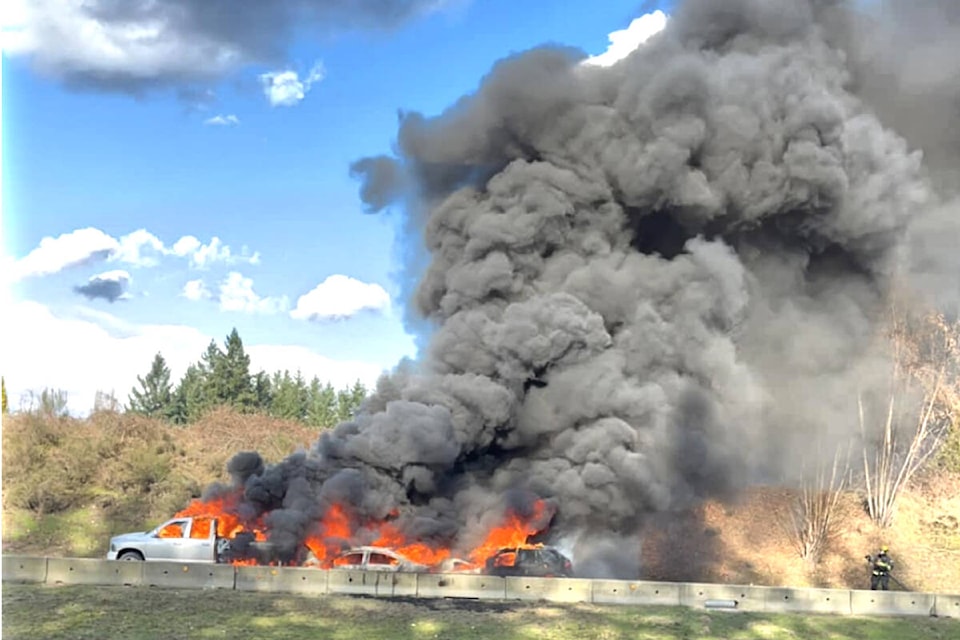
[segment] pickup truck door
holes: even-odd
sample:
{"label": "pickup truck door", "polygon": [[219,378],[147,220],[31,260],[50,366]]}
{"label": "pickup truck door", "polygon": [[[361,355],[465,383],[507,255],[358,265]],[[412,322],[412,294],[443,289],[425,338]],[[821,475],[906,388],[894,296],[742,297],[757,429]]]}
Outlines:
{"label": "pickup truck door", "polygon": [[[190,520],[184,530],[184,537],[174,540],[172,559],[177,561],[192,562],[203,562],[210,563],[215,561],[214,537],[211,533],[210,519],[201,522]],[[192,531],[195,527],[199,529],[202,524],[204,529],[200,532],[203,537],[193,537],[197,532]]]}
{"label": "pickup truck door", "polygon": [[142,550],[146,560],[156,560],[161,561],[178,559],[178,553],[184,541],[184,536],[188,533],[189,519],[175,519],[167,522],[158,527],[153,536],[142,544]]}

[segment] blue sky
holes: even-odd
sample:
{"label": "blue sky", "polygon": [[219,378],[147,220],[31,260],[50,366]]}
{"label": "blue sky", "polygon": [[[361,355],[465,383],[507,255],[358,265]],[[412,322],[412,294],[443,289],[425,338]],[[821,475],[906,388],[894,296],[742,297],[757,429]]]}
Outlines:
{"label": "blue sky", "polygon": [[[26,392],[47,387],[66,389],[75,412],[90,409],[95,390],[114,391],[122,401],[157,350],[163,352],[177,378],[213,337],[219,341],[236,326],[257,368],[300,370],[340,386],[358,378],[371,385],[379,372],[416,353],[413,338],[404,329],[396,275],[404,238],[394,215],[365,215],[348,164],[361,157],[391,152],[399,109],[435,115],[474,88],[496,60],[546,42],[576,46],[591,56],[606,52],[611,32],[626,29],[633,19],[668,3],[615,0],[599,3],[458,0],[395,3],[399,15],[386,26],[382,15],[345,15],[339,6],[365,6],[340,0],[288,0],[277,5],[313,5],[330,10],[283,33],[257,27],[257,15],[230,33],[192,13],[151,41],[133,42],[124,23],[50,7],[50,2],[13,2],[5,9],[2,72],[2,211],[4,295],[2,370],[14,408]],[[196,5],[200,0],[164,0],[156,5]],[[273,51],[264,53],[261,41],[273,37]]]}

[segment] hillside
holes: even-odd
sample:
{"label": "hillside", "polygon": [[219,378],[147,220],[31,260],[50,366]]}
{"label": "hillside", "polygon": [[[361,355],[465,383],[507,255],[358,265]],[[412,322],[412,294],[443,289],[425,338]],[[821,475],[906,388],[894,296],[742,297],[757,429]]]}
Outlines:
{"label": "hillside", "polygon": [[[255,449],[271,462],[315,441],[318,432],[300,424],[221,410],[188,427],[175,427],[130,415],[101,412],[86,420],[46,419],[31,415],[6,416],[3,425],[3,552],[71,556],[103,556],[110,535],[153,525],[175,513],[213,481],[228,482],[224,463],[237,451]],[[856,494],[844,494],[840,507],[837,533],[818,564],[799,559],[784,523],[794,495],[783,487],[754,487],[729,504],[707,502],[688,512],[663,515],[647,521],[642,549],[642,578],[665,580],[690,580],[771,585],[863,587],[868,583],[863,556],[885,542],[898,564],[896,575],[911,589],[960,593],[960,474],[930,473],[905,490],[893,527],[882,532],[868,519]]]}

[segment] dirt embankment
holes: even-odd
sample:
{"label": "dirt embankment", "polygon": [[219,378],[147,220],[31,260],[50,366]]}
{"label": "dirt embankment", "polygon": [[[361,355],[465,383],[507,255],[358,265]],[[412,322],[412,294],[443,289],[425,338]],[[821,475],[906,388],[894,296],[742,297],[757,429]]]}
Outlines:
{"label": "dirt embankment", "polygon": [[844,494],[837,509],[835,534],[817,563],[801,559],[790,532],[789,513],[797,494],[784,488],[764,486],[751,488],[731,504],[707,502],[685,513],[664,515],[647,523],[642,552],[644,578],[666,580],[692,580],[776,586],[783,585],[837,588],[868,588],[870,575],[864,557],[886,543],[896,564],[895,576],[910,590],[958,593],[960,588],[960,474],[940,473],[922,478],[906,489],[900,500],[893,525],[887,529],[878,528],[866,514],[861,497],[854,493]]}
{"label": "dirt embankment", "polygon": [[[213,481],[228,481],[224,463],[238,450],[259,450],[267,460],[278,460],[298,448],[312,445],[319,433],[300,424],[223,410],[189,427],[176,427],[134,416],[102,413],[87,420],[44,419],[33,416],[7,416],[3,423],[3,551],[9,553],[102,557],[110,535],[154,525],[185,506]],[[856,493],[845,494],[838,509],[836,534],[817,563],[801,560],[788,532],[788,513],[796,494],[780,487],[756,486],[731,503],[706,502],[687,512],[657,516],[646,523],[641,554],[642,578],[661,580],[722,582],[746,584],[863,588],[869,581],[864,555],[887,543],[897,566],[896,575],[909,589],[960,593],[960,474],[938,473],[917,481],[903,493],[892,528],[880,530],[869,520]]]}

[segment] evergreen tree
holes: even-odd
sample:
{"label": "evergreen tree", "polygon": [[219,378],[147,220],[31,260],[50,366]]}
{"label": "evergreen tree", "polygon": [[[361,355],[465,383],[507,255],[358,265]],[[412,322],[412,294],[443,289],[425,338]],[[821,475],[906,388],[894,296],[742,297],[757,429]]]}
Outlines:
{"label": "evergreen tree", "polygon": [[143,415],[158,418],[166,418],[170,417],[173,401],[170,380],[170,372],[162,355],[158,352],[153,360],[150,370],[145,377],[141,376],[137,377],[140,388],[133,387],[129,398],[129,411]]}
{"label": "evergreen tree", "polygon": [[225,356],[215,341],[211,340],[202,356],[197,368],[200,376],[204,399],[208,406],[219,404],[226,394],[224,381],[217,375],[218,371],[222,373],[224,369],[222,362]]}
{"label": "evergreen tree", "polygon": [[242,341],[235,327],[225,340],[226,352],[214,362],[213,375],[217,382],[216,387],[218,391],[217,400],[222,403],[231,405],[243,411],[253,410],[257,402],[257,398],[249,370],[250,358],[245,352]]}
{"label": "evergreen tree", "polygon": [[337,398],[335,390],[329,382],[322,387],[319,380],[316,376],[312,380],[308,392],[307,421],[309,425],[322,428],[328,428],[334,426],[337,420]]}
{"label": "evergreen tree", "polygon": [[353,417],[352,396],[351,392],[349,388],[345,388],[337,391],[337,421],[342,423],[343,422],[348,421]]}
{"label": "evergreen tree", "polygon": [[2,414],[4,415],[8,414],[8,398],[6,389],[5,384],[5,378],[0,377],[0,387],[2,387]]}
{"label": "evergreen tree", "polygon": [[350,389],[350,400],[353,414],[355,415],[360,410],[368,395],[368,390],[358,379]]}
{"label": "evergreen tree", "polygon": [[269,412],[272,403],[273,395],[273,387],[270,377],[263,371],[259,371],[253,379],[253,392],[256,399],[255,406],[258,411]]}
{"label": "evergreen tree", "polygon": [[199,418],[210,407],[205,395],[205,386],[204,375],[199,365],[192,364],[187,369],[173,395],[173,399],[171,417],[176,424],[187,424]]}
{"label": "evergreen tree", "polygon": [[305,420],[307,416],[307,411],[309,390],[299,370],[294,378],[287,369],[281,375],[278,371],[274,377],[274,393],[270,413],[276,417],[293,420]]}

